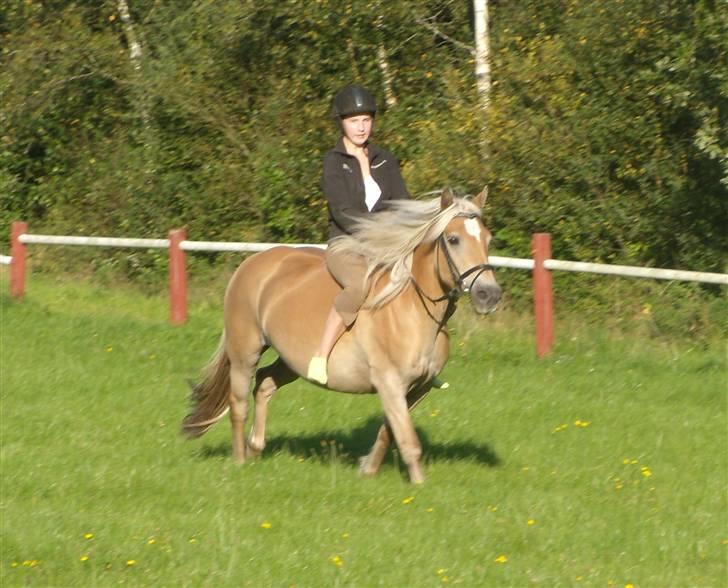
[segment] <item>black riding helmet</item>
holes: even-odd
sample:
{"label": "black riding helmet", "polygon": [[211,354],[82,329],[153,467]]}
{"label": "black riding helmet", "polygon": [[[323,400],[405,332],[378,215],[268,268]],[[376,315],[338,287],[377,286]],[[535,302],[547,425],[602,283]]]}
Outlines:
{"label": "black riding helmet", "polygon": [[363,87],[358,85],[351,85],[344,88],[337,93],[333,100],[332,107],[332,116],[339,119],[349,116],[366,113],[374,116],[376,113],[376,105],[375,100],[371,93]]}

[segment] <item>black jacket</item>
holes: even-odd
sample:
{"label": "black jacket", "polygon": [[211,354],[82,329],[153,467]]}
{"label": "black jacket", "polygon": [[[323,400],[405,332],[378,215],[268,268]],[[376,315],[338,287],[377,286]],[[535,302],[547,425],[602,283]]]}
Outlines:
{"label": "black jacket", "polygon": [[338,142],[335,148],[327,153],[324,159],[322,189],[328,204],[329,218],[329,239],[344,234],[350,234],[355,220],[364,216],[375,213],[383,207],[385,201],[397,199],[406,199],[410,197],[400,172],[399,162],[390,152],[371,143],[367,146],[371,174],[383,193],[370,212],[366,206],[364,183],[360,165],[356,158],[346,152],[342,138]]}

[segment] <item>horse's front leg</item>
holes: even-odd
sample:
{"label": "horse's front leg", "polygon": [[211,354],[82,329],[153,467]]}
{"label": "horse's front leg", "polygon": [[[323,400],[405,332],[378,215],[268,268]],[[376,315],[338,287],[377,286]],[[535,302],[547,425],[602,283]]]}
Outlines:
{"label": "horse's front leg", "polygon": [[[375,441],[369,453],[360,460],[360,473],[365,476],[373,476],[377,474],[392,440],[393,433],[390,424],[385,417],[385,421],[380,427]],[[412,391],[407,397],[407,401],[408,411],[412,411],[417,404],[429,393],[431,386],[428,384]]]}
{"label": "horse's front leg", "polygon": [[[421,463],[422,449],[411,419],[405,385],[396,373],[391,373],[376,378],[375,382],[384,410],[386,421],[396,441],[403,460],[407,466],[410,480],[414,484],[423,483],[425,479]],[[377,458],[381,464],[381,448],[375,443],[375,454],[372,464],[376,463]],[[386,440],[386,432],[381,439],[383,445]]]}

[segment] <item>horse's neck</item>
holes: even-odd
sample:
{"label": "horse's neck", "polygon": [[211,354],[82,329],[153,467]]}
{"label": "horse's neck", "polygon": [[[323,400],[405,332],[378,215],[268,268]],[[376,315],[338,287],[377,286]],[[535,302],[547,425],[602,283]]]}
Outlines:
{"label": "horse's neck", "polygon": [[436,242],[421,245],[414,250],[411,273],[416,283],[424,297],[420,295],[424,309],[430,320],[436,319],[443,324],[447,319],[446,314],[450,303],[448,299],[433,301],[443,297],[446,292],[439,275],[438,255],[439,251]]}

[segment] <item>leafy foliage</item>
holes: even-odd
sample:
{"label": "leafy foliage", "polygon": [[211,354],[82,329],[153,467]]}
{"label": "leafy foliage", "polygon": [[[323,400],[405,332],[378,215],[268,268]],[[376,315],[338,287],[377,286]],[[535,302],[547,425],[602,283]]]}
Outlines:
{"label": "leafy foliage", "polygon": [[[174,226],[186,226],[192,239],[319,241],[325,237],[325,206],[319,188],[322,155],[335,141],[337,131],[328,117],[329,99],[344,84],[356,81],[373,88],[382,106],[377,139],[399,155],[410,191],[420,195],[448,184],[468,193],[491,184],[490,218],[501,254],[527,256],[532,231],[553,232],[555,257],[722,271],[728,244],[728,145],[725,120],[728,97],[728,23],[718,1],[644,0],[490,2],[493,91],[488,119],[481,112],[474,80],[472,11],[467,3],[442,0],[331,0],[276,2],[128,0],[134,32],[143,50],[138,62],[129,57],[130,32],[113,0],[74,2],[27,0],[1,6],[0,135],[0,223],[5,243],[10,221],[22,217],[37,231],[158,237]],[[387,108],[380,55],[385,52],[397,104]],[[483,131],[490,150],[486,161],[479,155]]]}

